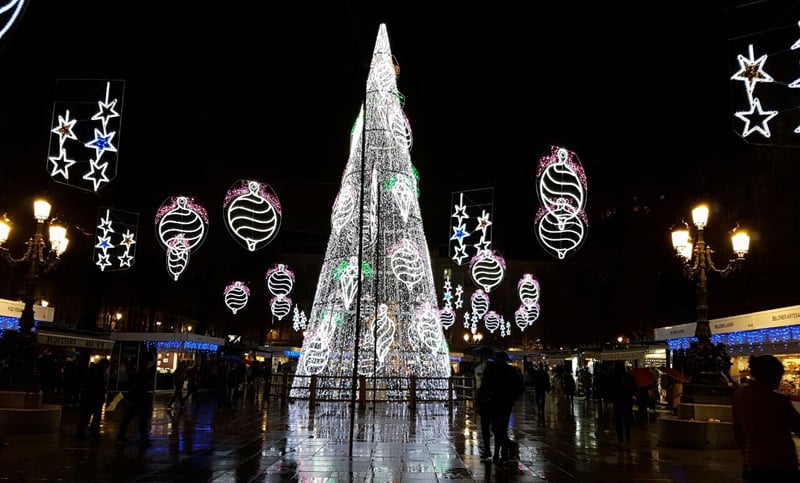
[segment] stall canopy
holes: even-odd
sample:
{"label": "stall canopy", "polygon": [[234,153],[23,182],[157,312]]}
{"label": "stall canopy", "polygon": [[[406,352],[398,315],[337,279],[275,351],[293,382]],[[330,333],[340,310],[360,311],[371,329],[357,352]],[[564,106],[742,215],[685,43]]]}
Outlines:
{"label": "stall canopy", "polygon": [[107,338],[84,336],[80,335],[40,330],[36,332],[37,336],[37,341],[39,344],[70,347],[100,350],[103,351],[110,351],[113,347],[114,341]]}

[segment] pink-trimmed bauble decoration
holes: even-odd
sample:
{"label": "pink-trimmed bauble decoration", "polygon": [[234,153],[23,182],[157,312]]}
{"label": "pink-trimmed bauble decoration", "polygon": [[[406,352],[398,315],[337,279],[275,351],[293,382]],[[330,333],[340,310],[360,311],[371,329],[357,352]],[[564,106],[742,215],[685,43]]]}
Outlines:
{"label": "pink-trimmed bauble decoration", "polygon": [[502,256],[491,250],[482,250],[471,260],[470,267],[470,273],[474,283],[480,287],[488,294],[503,281],[505,274],[505,261]]}
{"label": "pink-trimmed bauble decoration", "polygon": [[234,314],[245,307],[249,301],[250,291],[246,284],[240,281],[235,281],[227,286],[224,290],[224,300],[227,307]]}
{"label": "pink-trimmed bauble decoration", "polygon": [[167,255],[167,270],[176,282],[188,264],[190,254],[197,250],[206,239],[208,231],[208,217],[205,207],[196,201],[193,197],[180,195],[169,198],[158,208],[155,220],[155,228],[157,239]]}
{"label": "pink-trimmed bauble decoration", "polygon": [[234,240],[251,252],[264,248],[277,236],[281,221],[281,206],[277,196],[269,185],[253,180],[240,180],[227,191],[223,204],[225,224]]}

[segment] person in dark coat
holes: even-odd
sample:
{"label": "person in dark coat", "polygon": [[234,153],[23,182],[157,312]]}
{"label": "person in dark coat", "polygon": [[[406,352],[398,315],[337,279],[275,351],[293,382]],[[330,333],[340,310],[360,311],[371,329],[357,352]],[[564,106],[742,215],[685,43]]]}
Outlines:
{"label": "person in dark coat", "polygon": [[610,383],[610,391],[614,414],[617,437],[620,446],[630,443],[630,439],[633,420],[633,406],[637,390],[637,386],[634,377],[626,368],[624,362],[617,360]]}
{"label": "person in dark coat", "polygon": [[497,462],[509,460],[515,453],[514,449],[516,445],[508,436],[508,427],[514,403],[525,392],[522,374],[513,366],[509,364],[510,359],[507,353],[501,351],[495,354],[494,362],[489,365],[484,373],[479,396],[490,400],[491,427],[495,439],[493,460]]}
{"label": "person in dark coat", "polygon": [[152,440],[149,435],[150,420],[152,415],[152,396],[150,392],[153,375],[151,369],[154,363],[153,358],[145,357],[140,362],[139,366],[130,374],[129,387],[123,401],[125,405],[125,411],[117,433],[116,441],[120,444],[128,443],[127,433],[128,427],[134,418],[138,418],[139,442],[148,446]]}
{"label": "person in dark coat", "polygon": [[535,369],[533,378],[534,382],[534,391],[538,414],[543,417],[545,409],[545,396],[551,390],[550,378],[544,366],[541,364]]}
{"label": "person in dark coat", "polygon": [[79,416],[75,436],[77,440],[83,440],[87,439],[86,429],[89,428],[89,433],[88,438],[95,441],[99,439],[100,420],[102,416],[102,408],[107,396],[108,380],[108,375],[110,363],[107,358],[103,358],[97,363],[91,366],[84,376],[84,380],[81,386],[79,405]]}

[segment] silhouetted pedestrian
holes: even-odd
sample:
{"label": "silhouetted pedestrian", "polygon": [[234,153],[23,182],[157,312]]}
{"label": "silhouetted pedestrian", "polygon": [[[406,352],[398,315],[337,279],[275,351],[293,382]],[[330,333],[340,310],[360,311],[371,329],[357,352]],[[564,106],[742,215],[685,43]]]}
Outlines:
{"label": "silhouetted pedestrian", "polygon": [[745,481],[778,483],[787,482],[797,483],[800,479],[800,473],[796,448],[792,438],[792,433],[800,437],[800,414],[793,406],[788,396],[775,392],[779,385],[785,370],[780,360],[769,354],[750,358],[750,368],[753,381],[738,388],[733,395],[733,421],[735,438],[743,456],[743,477]]}
{"label": "silhouetted pedestrian", "polygon": [[199,401],[197,393],[198,387],[200,380],[200,373],[199,369],[196,364],[187,370],[187,392],[184,398],[184,402],[189,400],[194,407],[197,407],[199,405]]}
{"label": "silhouetted pedestrian", "polygon": [[490,410],[492,425],[492,433],[495,438],[493,460],[497,462],[505,461],[516,456],[516,444],[508,436],[508,427],[514,403],[525,391],[522,374],[513,366],[509,364],[510,360],[507,352],[496,352],[493,362],[489,364],[483,376],[483,380],[479,391],[482,397],[488,397],[491,401]]}
{"label": "silhouetted pedestrian", "polygon": [[480,417],[481,438],[483,443],[480,455],[481,460],[489,460],[492,458],[491,441],[491,413],[492,395],[486,390],[481,391],[483,379],[488,363],[486,357],[481,357],[481,363],[475,367],[474,372],[476,392],[476,410]]}
{"label": "silhouetted pedestrian", "polygon": [[88,438],[95,441],[99,439],[99,431],[103,405],[106,401],[108,384],[108,372],[110,363],[107,358],[103,358],[97,363],[92,365],[86,373],[81,388],[79,399],[79,417],[76,429],[75,437],[79,440],[85,440],[87,437],[86,432],[88,426],[89,432]]}
{"label": "silhouetted pedestrian", "polygon": [[535,398],[538,414],[543,417],[545,412],[545,397],[551,388],[549,375],[544,365],[540,364],[534,371],[534,388]]}
{"label": "silhouetted pedestrian", "polygon": [[610,383],[610,391],[614,414],[616,430],[619,445],[629,444],[633,421],[633,406],[636,393],[637,387],[634,377],[626,368],[625,363],[617,360]]}
{"label": "silhouetted pedestrian", "polygon": [[129,442],[127,435],[128,426],[134,418],[138,418],[139,442],[148,446],[152,440],[149,435],[150,420],[152,415],[152,396],[150,392],[150,384],[152,376],[150,369],[154,363],[152,359],[146,356],[140,362],[139,367],[130,375],[129,386],[124,398],[125,410],[117,435],[117,443],[124,444]]}
{"label": "silhouetted pedestrian", "polygon": [[182,410],[184,407],[183,387],[186,381],[187,373],[187,362],[183,360],[178,363],[178,365],[173,374],[173,385],[174,389],[171,397],[167,404],[170,409],[177,400]]}

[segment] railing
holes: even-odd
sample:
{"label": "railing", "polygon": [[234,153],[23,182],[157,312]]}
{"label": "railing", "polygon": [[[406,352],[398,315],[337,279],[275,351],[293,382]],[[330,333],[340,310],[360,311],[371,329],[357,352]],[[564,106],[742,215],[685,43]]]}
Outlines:
{"label": "railing", "polygon": [[[365,408],[368,403],[407,402],[412,409],[419,403],[428,403],[437,402],[446,403],[451,411],[455,405],[471,403],[475,400],[476,390],[474,377],[470,374],[440,378],[413,376],[407,378],[393,377],[376,377],[358,376],[357,382],[356,401],[360,408]],[[310,409],[320,402],[352,402],[352,377],[323,376],[276,373],[271,376],[267,390],[267,397],[286,403],[292,400],[308,400]],[[308,397],[290,397],[295,380],[300,378],[308,379],[297,386],[308,390]],[[433,385],[434,389],[426,388]]]}

